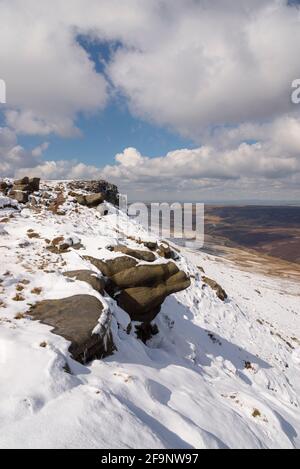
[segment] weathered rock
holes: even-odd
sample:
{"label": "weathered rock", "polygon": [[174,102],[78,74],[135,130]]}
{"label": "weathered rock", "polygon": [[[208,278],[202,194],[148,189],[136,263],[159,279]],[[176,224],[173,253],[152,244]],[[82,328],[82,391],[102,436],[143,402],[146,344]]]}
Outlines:
{"label": "weathered rock", "polygon": [[190,286],[190,281],[184,272],[179,272],[174,275],[174,279],[170,278],[166,281],[154,287],[138,287],[126,289],[116,296],[116,300],[119,306],[129,314],[132,320],[144,322],[151,322],[156,317],[160,310],[162,304],[169,295],[184,290]]}
{"label": "weathered rock", "polygon": [[14,181],[14,185],[28,185],[29,183],[29,177],[23,177],[22,179],[16,180]]}
{"label": "weathered rock", "polygon": [[[103,311],[103,306],[101,302],[93,296],[87,295],[77,295],[72,297],[59,300],[46,300],[38,303],[30,309],[30,314],[33,318],[53,327],[53,333],[63,337],[72,343],[69,350],[74,359],[82,363],[86,363],[96,358],[102,358],[111,355],[115,349],[110,328],[110,315]],[[100,331],[93,333],[97,325]],[[101,326],[98,322],[101,317]],[[108,316],[103,318],[104,315]]]}
{"label": "weathered rock", "polygon": [[110,260],[105,261],[101,260],[88,256],[84,256],[84,259],[88,260],[93,265],[100,270],[103,275],[110,278],[114,275],[119,273],[125,270],[127,270],[137,265],[137,261],[131,258],[132,257],[123,256]]}
{"label": "weathered rock", "polygon": [[228,296],[224,289],[215,281],[207,277],[203,277],[202,279],[204,283],[208,285],[210,287],[215,291],[217,295],[220,300],[225,301],[228,297]]}
{"label": "weathered rock", "polygon": [[29,181],[29,183],[33,192],[38,192],[40,187],[40,178],[31,178]]}
{"label": "weathered rock", "polygon": [[40,179],[39,178],[35,178],[29,179],[27,176],[22,179],[14,181],[13,187],[12,188],[9,193],[9,197],[13,199],[18,201],[19,203],[23,204],[27,203],[31,194],[39,190]]}
{"label": "weathered rock", "polygon": [[151,286],[156,285],[165,280],[166,280],[173,275],[177,274],[179,270],[176,264],[171,262],[167,264],[151,265],[143,265],[135,267],[130,268],[122,271],[110,277],[112,282],[112,283],[118,287],[123,289],[132,287],[147,286]]}
{"label": "weathered rock", "polygon": [[13,190],[17,190],[24,191],[29,193],[33,193],[34,192],[39,191],[40,179],[38,178],[33,178],[29,179],[28,177],[24,177],[23,179],[14,181]]}
{"label": "weathered rock", "polygon": [[142,245],[143,243],[145,247],[152,251],[154,251],[158,249],[158,244],[155,242],[145,241],[141,241]]}
{"label": "weathered rock", "polygon": [[142,260],[148,262],[154,262],[156,259],[156,257],[152,252],[139,250],[132,249],[126,246],[114,246],[110,248],[108,248],[112,251],[122,253],[129,256],[133,257],[139,260]]}
{"label": "weathered rock", "polygon": [[9,188],[9,187],[8,183],[4,181],[0,181],[0,192],[4,193],[5,194],[6,194]]}
{"label": "weathered rock", "polygon": [[67,187],[72,191],[81,190],[91,193],[99,193],[103,194],[106,201],[114,205],[118,205],[119,199],[119,194],[117,186],[111,184],[106,181],[102,180],[97,180],[99,181],[93,180],[95,181],[73,181],[69,182]]}
{"label": "weathered rock", "polygon": [[174,251],[172,250],[168,244],[162,244],[158,247],[157,251],[158,255],[166,259],[171,259],[175,260],[178,259],[178,254]]}
{"label": "weathered rock", "polygon": [[93,194],[87,195],[77,194],[75,197],[78,203],[83,206],[87,206],[88,208],[92,208],[97,207],[104,202],[105,199],[103,194],[99,193],[97,194]]}
{"label": "weathered rock", "polygon": [[90,270],[75,270],[77,271],[73,271],[65,272],[63,275],[69,278],[85,282],[87,283],[98,292],[99,292],[104,295],[105,283],[104,278],[100,277],[94,272]]}
{"label": "weathered rock", "polygon": [[18,203],[25,204],[27,203],[29,199],[29,195],[28,192],[25,192],[17,190],[13,190],[9,192],[9,197],[18,202]]}

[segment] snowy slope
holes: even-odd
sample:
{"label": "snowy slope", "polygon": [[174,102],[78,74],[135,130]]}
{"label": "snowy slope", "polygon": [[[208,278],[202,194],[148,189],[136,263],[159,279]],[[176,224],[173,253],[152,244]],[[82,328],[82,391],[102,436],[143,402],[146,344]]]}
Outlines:
{"label": "snowy slope", "polygon": [[[300,332],[299,285],[237,270],[231,263],[189,250],[181,251],[180,267],[192,276],[192,285],[188,290],[168,297],[156,321],[160,331],[147,346],[136,338],[134,332],[126,333],[129,317],[108,297],[103,298],[84,282],[71,282],[62,275],[63,271],[81,268],[96,269],[82,258],[83,252],[74,250],[59,257],[45,249],[45,240],[61,235],[79,238],[86,249],[83,254],[104,258],[116,256],[104,247],[120,242],[138,248],[125,232],[129,224],[130,238],[150,238],[141,227],[114,212],[102,219],[95,209],[81,208],[77,214],[72,203],[66,202],[66,216],[59,216],[45,210],[39,213],[25,209],[20,213],[3,207],[0,212],[0,228],[0,448],[262,448],[300,448]],[[118,351],[107,359],[84,366],[73,361],[67,352],[68,344],[64,339],[52,334],[50,328],[26,317],[27,305],[43,299],[63,298],[78,293],[85,293],[99,297],[113,312],[113,335]],[[220,282],[230,296],[224,304],[209,287],[204,287],[198,266],[202,266],[208,276]],[[33,230],[39,237],[28,238],[28,230]],[[6,221],[11,211],[15,216]]]}

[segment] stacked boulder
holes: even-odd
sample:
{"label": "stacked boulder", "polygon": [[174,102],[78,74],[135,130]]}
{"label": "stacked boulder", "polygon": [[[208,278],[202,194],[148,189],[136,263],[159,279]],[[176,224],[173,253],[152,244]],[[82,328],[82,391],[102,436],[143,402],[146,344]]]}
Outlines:
{"label": "stacked boulder", "polygon": [[138,265],[138,261],[133,258],[134,257],[139,260],[143,257],[143,251],[130,250],[130,256],[122,256],[108,261],[104,261],[90,257],[86,257],[107,279],[106,290],[117,302],[120,307],[127,312],[132,320],[144,323],[149,323],[154,320],[159,312],[164,301],[171,294],[184,290],[190,286],[190,280],[185,272],[179,270],[176,264],[172,262],[161,264],[150,264]]}
{"label": "stacked boulder", "polygon": [[29,200],[29,196],[35,192],[39,191],[40,182],[40,178],[31,178],[25,177],[19,180],[15,180],[13,185],[8,194],[10,198],[14,199],[19,203],[26,204]]}

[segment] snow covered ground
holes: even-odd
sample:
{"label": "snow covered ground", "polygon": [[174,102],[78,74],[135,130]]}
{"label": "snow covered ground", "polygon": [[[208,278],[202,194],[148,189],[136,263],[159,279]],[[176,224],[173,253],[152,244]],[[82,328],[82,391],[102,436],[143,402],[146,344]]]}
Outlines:
{"label": "snow covered ground", "polygon": [[[160,332],[146,346],[136,338],[134,332],[126,333],[129,317],[108,297],[103,298],[84,282],[66,280],[63,271],[81,268],[97,269],[82,258],[83,254],[105,259],[117,255],[105,249],[108,245],[120,243],[139,248],[132,238],[148,238],[143,228],[114,213],[102,218],[95,209],[81,208],[76,212],[72,203],[66,201],[64,217],[43,210],[39,213],[26,209],[20,213],[11,208],[1,208],[0,216],[0,448],[245,448],[300,448],[300,331],[299,284],[239,270],[231,262],[182,248],[179,266],[192,276],[192,284],[189,290],[170,296],[165,302],[156,322]],[[27,317],[28,305],[43,299],[63,298],[78,293],[85,293],[99,297],[113,312],[113,337],[118,350],[109,358],[83,366],[72,360],[67,351],[69,344],[62,338],[51,333],[51,329]],[[46,250],[45,240],[61,236],[79,238],[87,250],[77,251],[71,248],[69,253],[59,256]],[[224,304],[209,287],[205,287],[198,266],[203,267],[207,276],[217,280],[227,292],[229,298]],[[129,239],[125,231],[125,224],[129,222]]]}

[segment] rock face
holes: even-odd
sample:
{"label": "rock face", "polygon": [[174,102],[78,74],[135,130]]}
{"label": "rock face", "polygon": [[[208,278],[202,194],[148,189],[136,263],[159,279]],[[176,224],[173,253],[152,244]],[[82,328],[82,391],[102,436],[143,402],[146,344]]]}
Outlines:
{"label": "rock face", "polygon": [[221,301],[225,301],[228,297],[228,296],[224,289],[215,281],[207,277],[203,277],[202,279],[205,284],[206,284],[213,289],[216,293],[218,297]]}
{"label": "rock face", "polygon": [[[37,303],[30,311],[30,315],[36,320],[53,327],[53,333],[61,336],[71,342],[69,350],[74,359],[82,363],[87,363],[93,359],[106,357],[112,354],[115,349],[110,328],[110,315],[103,311],[103,305],[97,298],[87,295],[77,295],[72,297],[59,300],[47,300]],[[97,333],[93,333],[97,325],[99,329]],[[101,326],[98,322],[101,317]],[[103,318],[104,313],[107,317]]]}
{"label": "rock face", "polygon": [[114,252],[118,252],[135,258],[139,260],[142,260],[148,262],[153,262],[157,259],[153,252],[139,250],[135,250],[130,248],[126,246],[113,246],[115,247],[110,247],[109,249]]}
{"label": "rock face", "polygon": [[82,281],[87,283],[98,292],[102,294],[104,294],[105,284],[105,282],[103,278],[98,276],[95,272],[88,270],[75,270],[77,271],[73,271],[65,272],[63,275],[66,277],[76,280]]}
{"label": "rock face", "polygon": [[103,194],[105,200],[113,204],[114,205],[118,205],[119,199],[119,194],[117,186],[111,184],[106,181],[102,180],[94,181],[72,181],[68,183],[68,188],[73,191],[80,190],[85,191],[89,193],[99,194],[97,193]]}

